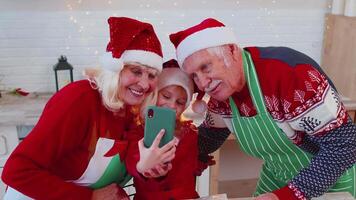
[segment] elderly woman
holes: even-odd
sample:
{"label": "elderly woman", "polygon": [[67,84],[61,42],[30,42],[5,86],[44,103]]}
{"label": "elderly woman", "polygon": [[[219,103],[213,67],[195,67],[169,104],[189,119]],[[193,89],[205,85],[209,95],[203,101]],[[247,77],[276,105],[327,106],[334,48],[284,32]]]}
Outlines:
{"label": "elderly woman", "polygon": [[[111,17],[108,21],[110,29],[110,40],[107,47],[107,53],[103,67],[96,69],[88,69],[84,72],[88,79],[75,82],[62,89],[49,100],[36,126],[23,142],[17,147],[9,158],[4,168],[2,178],[9,187],[4,198],[14,200],[19,199],[77,199],[98,199],[105,200],[128,199],[127,195],[121,187],[129,180],[123,161],[127,147],[126,134],[129,130],[142,105],[153,97],[157,82],[157,77],[162,67],[162,52],[160,43],[151,25],[133,19],[121,17]],[[173,143],[167,144],[175,148]]]}

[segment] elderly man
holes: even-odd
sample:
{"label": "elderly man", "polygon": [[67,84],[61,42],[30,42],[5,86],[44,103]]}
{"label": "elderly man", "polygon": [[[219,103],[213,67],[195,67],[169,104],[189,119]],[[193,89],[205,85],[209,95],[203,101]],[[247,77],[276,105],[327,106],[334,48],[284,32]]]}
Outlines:
{"label": "elderly man", "polygon": [[211,97],[209,102],[206,120],[200,127],[200,143],[202,154],[212,152],[218,148],[226,138],[226,134],[220,135],[211,130],[227,127],[234,133],[243,151],[264,161],[256,191],[257,199],[299,199],[308,199],[319,196],[328,191],[347,191],[355,195],[356,130],[355,126],[349,118],[336,90],[316,62],[309,57],[295,50],[284,47],[250,47],[242,49],[237,44],[233,33],[220,22],[211,18],[205,20],[199,24],[182,31],[170,35],[170,39],[176,48],[177,58],[181,68],[190,75],[200,90],[205,92]]}

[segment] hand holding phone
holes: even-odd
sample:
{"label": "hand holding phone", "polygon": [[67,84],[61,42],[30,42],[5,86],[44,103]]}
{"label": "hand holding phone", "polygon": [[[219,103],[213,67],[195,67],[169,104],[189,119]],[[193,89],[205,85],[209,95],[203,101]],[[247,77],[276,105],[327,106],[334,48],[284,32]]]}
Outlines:
{"label": "hand holding phone", "polygon": [[[136,166],[138,172],[144,175],[145,172],[149,172],[150,170],[154,168],[157,170],[157,165],[164,165],[169,164],[173,160],[175,156],[176,146],[176,141],[174,138],[173,140],[169,142],[161,148],[158,147],[161,140],[164,134],[164,130],[161,130],[158,134],[156,138],[154,140],[151,146],[148,149],[144,143],[144,138],[142,139],[138,142],[140,158]],[[154,177],[158,177],[163,175],[166,173],[162,172],[163,173],[159,172],[159,174],[154,175]],[[167,173],[170,169],[166,169]]]}

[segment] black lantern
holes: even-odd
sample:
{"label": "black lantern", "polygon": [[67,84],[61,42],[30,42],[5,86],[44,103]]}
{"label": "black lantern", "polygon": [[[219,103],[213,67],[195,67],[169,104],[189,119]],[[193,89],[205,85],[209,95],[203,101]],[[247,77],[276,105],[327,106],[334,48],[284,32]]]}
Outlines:
{"label": "black lantern", "polygon": [[[70,82],[73,82],[73,69],[72,65],[67,62],[67,58],[65,56],[61,55],[59,59],[58,57],[58,63],[53,66],[53,68],[55,73],[56,87],[56,91],[60,90],[59,89],[59,84],[62,83],[68,83],[69,81],[69,77],[70,75]],[[58,75],[58,71],[64,71],[64,73],[59,72],[61,74],[59,75]],[[62,84],[63,87],[66,84]],[[69,74],[68,73],[69,71]]]}

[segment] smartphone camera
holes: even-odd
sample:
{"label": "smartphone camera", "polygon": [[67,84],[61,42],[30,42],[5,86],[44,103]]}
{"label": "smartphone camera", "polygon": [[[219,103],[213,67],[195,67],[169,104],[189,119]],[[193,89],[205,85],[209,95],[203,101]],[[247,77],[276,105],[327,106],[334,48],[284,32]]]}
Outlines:
{"label": "smartphone camera", "polygon": [[154,115],[154,110],[153,109],[149,109],[148,112],[148,118],[152,118]]}

